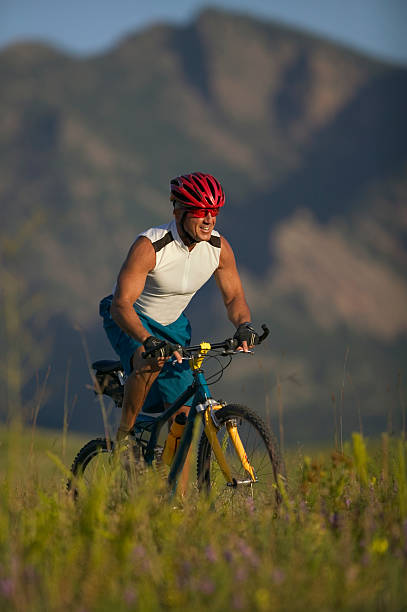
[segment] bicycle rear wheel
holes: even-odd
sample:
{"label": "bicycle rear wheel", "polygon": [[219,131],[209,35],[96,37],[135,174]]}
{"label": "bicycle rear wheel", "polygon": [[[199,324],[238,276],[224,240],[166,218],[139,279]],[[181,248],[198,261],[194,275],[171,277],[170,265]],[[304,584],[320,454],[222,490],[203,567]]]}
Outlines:
{"label": "bicycle rear wheel", "polygon": [[[127,447],[121,451],[118,458],[114,453],[114,442],[101,438],[97,438],[88,442],[77,454],[71,467],[72,478],[68,479],[67,489],[74,492],[76,498],[79,491],[78,482],[79,478],[88,489],[106,481],[112,496],[118,493],[122,496],[128,494],[135,484],[145,473],[148,467],[143,454],[143,447],[136,439],[132,438]],[[153,467],[161,474],[160,461],[163,449],[161,446],[157,445],[154,450]]]}
{"label": "bicycle rear wheel", "polygon": [[76,497],[78,494],[77,480],[81,479],[88,489],[106,482],[111,492],[128,492],[131,479],[145,469],[144,461],[142,456],[141,447],[136,444],[132,445],[120,458],[120,464],[118,458],[114,456],[114,443],[103,438],[98,438],[88,442],[78,453],[73,462],[71,469],[73,477],[68,481],[67,486],[68,490],[73,490]]}
{"label": "bicycle rear wheel", "polygon": [[[259,501],[269,502],[275,500],[279,501],[278,482],[278,475],[283,472],[277,444],[271,431],[256,413],[244,406],[231,404],[218,409],[215,413],[219,428],[217,435],[234,480],[234,487],[226,483],[206,434],[202,434],[198,448],[197,467],[198,487],[228,501],[232,497],[233,501],[252,499]],[[255,481],[243,466],[230,437],[227,428],[231,424],[236,426],[250,465],[254,469]]]}

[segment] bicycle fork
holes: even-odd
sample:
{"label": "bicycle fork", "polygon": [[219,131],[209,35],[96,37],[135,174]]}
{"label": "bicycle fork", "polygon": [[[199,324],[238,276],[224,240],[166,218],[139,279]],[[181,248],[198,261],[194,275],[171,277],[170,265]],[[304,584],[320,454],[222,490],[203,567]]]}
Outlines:
{"label": "bicycle fork", "polygon": [[227,486],[236,486],[239,484],[251,484],[257,480],[255,474],[254,470],[249,461],[238,431],[237,425],[235,420],[227,421],[226,426],[228,434],[237,455],[243,467],[250,476],[250,480],[238,481],[233,477],[229,466],[221,446],[217,437],[217,433],[218,429],[215,424],[216,418],[214,411],[222,406],[216,407],[212,405],[207,407],[204,413],[204,423],[205,433],[209,441],[214,453],[219,466],[227,482]]}

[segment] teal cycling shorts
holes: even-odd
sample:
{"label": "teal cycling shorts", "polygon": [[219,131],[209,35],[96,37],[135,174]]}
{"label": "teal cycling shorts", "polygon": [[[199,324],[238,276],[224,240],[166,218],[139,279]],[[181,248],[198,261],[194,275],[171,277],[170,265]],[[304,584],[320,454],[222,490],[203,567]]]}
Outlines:
{"label": "teal cycling shorts", "polygon": [[[143,406],[143,412],[160,412],[164,410],[164,403],[173,403],[177,398],[194,380],[188,362],[184,361],[180,364],[170,361],[165,364],[162,371],[153,384]],[[115,323],[110,314],[110,307],[114,296],[110,295],[101,300],[99,311],[103,321],[103,326],[110,343],[122,362],[126,375],[131,374],[131,358],[141,343],[130,337]],[[168,325],[162,325],[149,317],[136,311],[144,327],[151,335],[163,340],[188,346],[191,340],[191,328],[188,318],[183,314],[174,322]],[[191,406],[192,398],[185,404]]]}

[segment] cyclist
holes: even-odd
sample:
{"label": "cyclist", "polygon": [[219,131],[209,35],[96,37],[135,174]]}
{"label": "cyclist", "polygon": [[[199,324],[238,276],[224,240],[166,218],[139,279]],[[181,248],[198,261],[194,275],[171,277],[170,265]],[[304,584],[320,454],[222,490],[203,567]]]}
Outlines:
{"label": "cyclist", "polygon": [[[237,269],[233,252],[227,240],[215,230],[216,218],[225,201],[224,191],[216,178],[209,174],[196,172],[175,177],[170,184],[170,200],[173,205],[174,218],[170,223],[149,229],[139,235],[133,244],[120,271],[114,293],[100,301],[100,312],[108,338],[121,360],[127,375],[121,420],[116,441],[121,442],[131,429],[142,406],[147,411],[160,411],[178,397],[192,381],[192,374],[187,363],[182,361],[180,353],[172,350],[172,344],[189,345],[191,335],[190,324],[183,312],[195,293],[213,274],[222,295],[228,317],[236,328],[235,336],[241,350],[246,351],[257,342],[258,337],[250,322],[251,317]],[[142,359],[142,352],[153,349],[151,359]],[[178,363],[174,366],[166,362],[172,353]],[[188,413],[189,407],[185,406],[179,410]]]}

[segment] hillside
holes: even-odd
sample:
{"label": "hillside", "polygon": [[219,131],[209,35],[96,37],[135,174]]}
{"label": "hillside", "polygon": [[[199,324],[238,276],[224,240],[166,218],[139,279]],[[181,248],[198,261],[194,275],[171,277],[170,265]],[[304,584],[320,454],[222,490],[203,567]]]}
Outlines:
{"label": "hillside", "polygon": [[[28,378],[38,371],[41,381],[49,364],[48,397],[40,413],[40,422],[53,427],[61,424],[65,383],[69,369],[68,402],[79,393],[71,425],[76,428],[97,428],[94,412],[88,410],[86,362],[77,326],[83,330],[92,358],[113,356],[101,331],[97,311],[98,299],[110,291],[123,258],[138,232],[169,217],[168,182],[173,175],[197,169],[212,172],[224,183],[228,203],[217,223],[235,248],[256,322],[268,321],[273,328],[273,341],[249,363],[235,364],[219,393],[243,397],[276,413],[277,389],[282,387],[290,440],[332,435],[332,393],[339,397],[346,378],[345,428],[355,427],[356,406],[360,406],[368,432],[384,429],[392,409],[396,426],[400,417],[399,380],[405,385],[407,310],[406,251],[407,142],[406,137],[407,71],[371,60],[326,41],[240,15],[208,9],[186,27],[159,25],[127,38],[103,55],[82,59],[69,57],[48,46],[33,44],[13,45],[0,54],[0,182],[2,257],[5,315],[17,301],[22,314],[16,327],[5,321],[2,332],[9,366],[3,381],[9,388],[11,365],[21,362]],[[201,334],[223,337],[231,331],[211,283],[189,309],[197,340]],[[18,327],[25,340],[15,343]]]}

